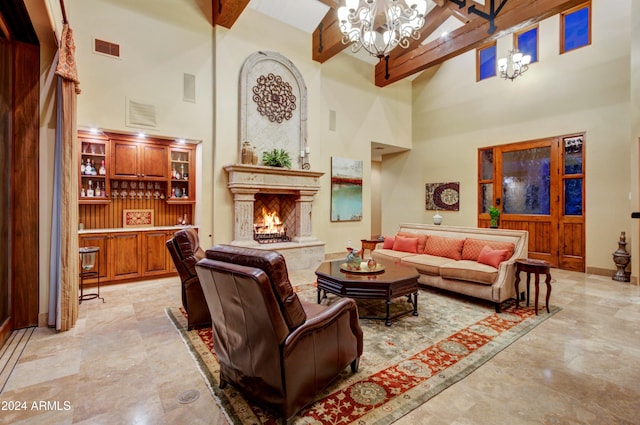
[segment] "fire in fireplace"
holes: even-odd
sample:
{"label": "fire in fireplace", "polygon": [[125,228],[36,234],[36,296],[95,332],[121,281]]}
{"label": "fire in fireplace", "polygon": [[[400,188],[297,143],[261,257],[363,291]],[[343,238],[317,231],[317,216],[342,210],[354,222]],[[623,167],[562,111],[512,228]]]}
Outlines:
{"label": "fire in fireplace", "polygon": [[287,234],[285,225],[281,221],[276,211],[267,212],[264,207],[262,210],[262,220],[257,220],[254,224],[254,239],[259,243],[269,243],[286,242],[290,240]]}

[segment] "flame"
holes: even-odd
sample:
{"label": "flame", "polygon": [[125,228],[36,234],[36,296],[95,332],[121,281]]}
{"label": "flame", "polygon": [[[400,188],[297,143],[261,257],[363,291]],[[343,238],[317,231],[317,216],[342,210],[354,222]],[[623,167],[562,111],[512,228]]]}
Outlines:
{"label": "flame", "polygon": [[261,225],[256,225],[257,233],[261,234],[265,234],[278,233],[283,231],[283,225],[277,213],[278,212],[266,212],[265,208],[262,208],[263,222]]}

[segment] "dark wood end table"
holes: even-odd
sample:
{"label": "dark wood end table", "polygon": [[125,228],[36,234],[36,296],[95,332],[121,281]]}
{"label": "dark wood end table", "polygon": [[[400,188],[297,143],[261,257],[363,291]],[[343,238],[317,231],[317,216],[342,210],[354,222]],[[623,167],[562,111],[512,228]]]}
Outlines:
{"label": "dark wood end table", "polygon": [[[385,263],[385,269],[382,273],[370,274],[355,273],[342,271],[339,266],[346,261],[340,260],[322,263],[315,272],[317,279],[317,300],[318,304],[325,298],[327,292],[343,297],[348,297],[358,299],[371,299],[384,300],[386,304],[386,313],[385,317],[373,316],[361,316],[365,319],[385,320],[386,326],[391,326],[391,320],[411,312],[414,316],[418,316],[418,279],[419,275],[415,268],[393,263]],[[390,311],[391,299],[403,296],[407,296],[408,303],[412,304],[412,308],[391,316]]]}
{"label": "dark wood end table", "polygon": [[549,307],[549,301],[552,288],[551,285],[551,277],[550,270],[552,264],[542,260],[523,258],[520,259],[516,260],[515,284],[516,294],[516,308],[519,308],[520,292],[519,293],[520,272],[526,272],[527,276],[527,289],[526,293],[527,301],[527,306],[529,306],[530,275],[533,273],[535,277],[535,314],[538,315],[539,280],[540,273],[546,275],[545,283],[547,288],[546,299],[546,309],[548,313],[550,312]]}
{"label": "dark wood end table", "polygon": [[384,242],[377,239],[361,239],[361,256],[364,260],[364,253],[367,249],[371,252],[375,249],[378,243]]}

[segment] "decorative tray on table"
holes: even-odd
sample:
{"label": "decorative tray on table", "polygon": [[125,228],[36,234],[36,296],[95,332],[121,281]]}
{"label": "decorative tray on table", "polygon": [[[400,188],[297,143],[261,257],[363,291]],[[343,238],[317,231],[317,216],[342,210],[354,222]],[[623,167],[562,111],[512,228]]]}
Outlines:
{"label": "decorative tray on table", "polygon": [[363,274],[369,274],[380,273],[384,271],[385,269],[384,265],[380,264],[377,264],[371,269],[368,267],[367,262],[361,262],[360,269],[355,269],[351,267],[346,263],[340,264],[340,268],[343,272]]}

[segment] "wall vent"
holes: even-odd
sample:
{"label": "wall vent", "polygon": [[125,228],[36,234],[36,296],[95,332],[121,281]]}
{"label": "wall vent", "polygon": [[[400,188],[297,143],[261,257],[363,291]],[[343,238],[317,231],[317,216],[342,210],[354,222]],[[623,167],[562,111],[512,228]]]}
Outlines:
{"label": "wall vent", "polygon": [[120,58],[120,45],[103,40],[94,38],[94,53],[98,53],[118,58]]}
{"label": "wall vent", "polygon": [[142,126],[155,128],[157,126],[156,109],[155,105],[146,104],[129,99],[127,102],[127,126]]}
{"label": "wall vent", "polygon": [[188,102],[195,103],[196,99],[195,84],[196,84],[195,79],[195,75],[186,73],[183,73],[183,101]]}

